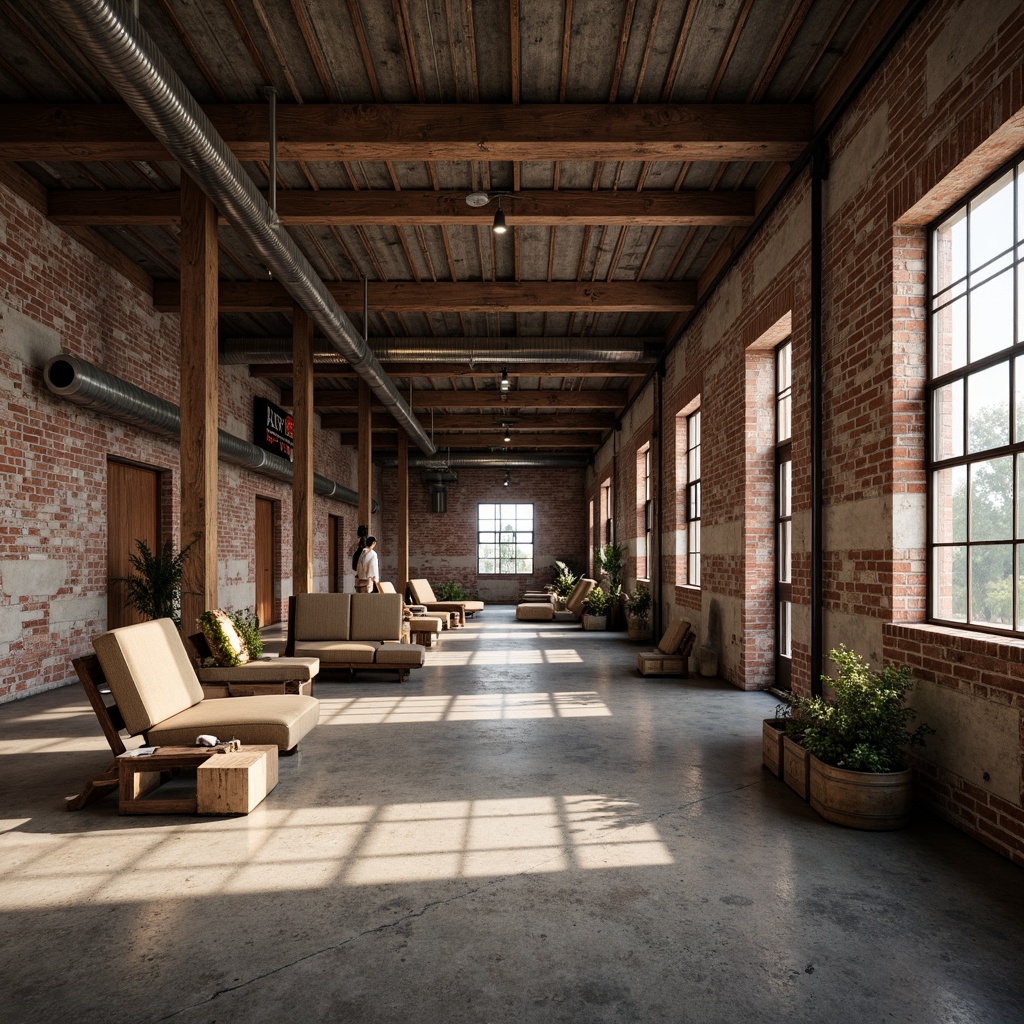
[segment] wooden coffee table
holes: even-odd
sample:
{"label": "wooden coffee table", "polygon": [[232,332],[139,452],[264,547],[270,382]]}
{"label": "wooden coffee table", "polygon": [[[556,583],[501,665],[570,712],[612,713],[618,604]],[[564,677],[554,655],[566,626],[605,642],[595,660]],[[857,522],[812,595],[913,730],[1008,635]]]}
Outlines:
{"label": "wooden coffee table", "polygon": [[[234,751],[222,752],[216,748],[189,746],[161,746],[152,755],[138,756],[126,753],[117,757],[119,791],[118,798],[118,814],[247,814],[276,786],[278,779],[278,748],[274,745],[248,745]],[[196,793],[182,797],[145,798],[170,778],[174,769],[196,769]]]}

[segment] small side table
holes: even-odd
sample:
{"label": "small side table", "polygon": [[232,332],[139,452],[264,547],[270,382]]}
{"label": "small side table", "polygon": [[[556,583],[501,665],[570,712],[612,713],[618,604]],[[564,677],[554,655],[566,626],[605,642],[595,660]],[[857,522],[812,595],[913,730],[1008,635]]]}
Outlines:
{"label": "small side table", "polygon": [[[249,745],[236,751],[216,752],[216,748],[189,746],[162,746],[148,756],[136,756],[128,753],[117,756],[119,790],[118,797],[118,814],[247,814],[276,786],[278,779],[277,765],[278,751],[275,745]],[[174,769],[195,769],[197,777],[196,794],[182,797],[146,799],[147,795],[169,780]]]}

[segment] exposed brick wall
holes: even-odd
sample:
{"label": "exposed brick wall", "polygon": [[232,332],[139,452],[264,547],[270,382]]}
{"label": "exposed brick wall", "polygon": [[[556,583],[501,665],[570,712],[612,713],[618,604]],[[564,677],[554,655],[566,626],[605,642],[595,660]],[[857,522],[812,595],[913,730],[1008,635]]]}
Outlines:
{"label": "exposed brick wall", "polygon": [[[587,511],[584,499],[582,470],[538,468],[509,470],[510,486],[503,487],[504,469],[457,468],[458,481],[447,485],[447,511],[441,515],[430,512],[430,491],[417,470],[410,470],[409,527],[409,565],[412,578],[427,578],[434,587],[452,580],[459,582],[464,591],[477,593],[484,602],[507,603],[516,601],[523,592],[552,582],[551,564],[557,559],[571,562],[579,572],[585,568]],[[534,573],[511,576],[480,575],[477,571],[477,519],[479,503],[530,503],[534,504],[535,542]],[[397,478],[391,470],[383,478],[382,543],[378,544],[383,578],[395,580],[397,566],[393,540],[397,535]]]}
{"label": "exposed brick wall", "polygon": [[[179,470],[178,445],[56,399],[43,385],[41,369],[47,358],[61,350],[84,358],[172,402],[178,404],[178,319],[153,310],[150,298],[53,225],[29,204],[0,186],[0,403],[7,429],[0,456],[0,701],[66,683],[74,677],[70,659],[91,650],[91,638],[106,628],[106,469],[108,456],[156,468],[164,473],[163,529],[177,541]],[[289,485],[221,463],[219,472],[218,553],[221,602],[230,608],[253,604],[255,572],[253,546],[256,494],[279,502],[279,616],[291,584],[291,494]],[[220,374],[220,425],[249,439],[253,393],[278,398],[266,383],[250,380],[243,367],[225,367]],[[338,448],[336,436],[317,432],[315,458],[316,471],[351,487],[355,485],[352,452]],[[345,507],[318,497],[314,505],[317,538],[315,576],[327,586],[327,513]]]}

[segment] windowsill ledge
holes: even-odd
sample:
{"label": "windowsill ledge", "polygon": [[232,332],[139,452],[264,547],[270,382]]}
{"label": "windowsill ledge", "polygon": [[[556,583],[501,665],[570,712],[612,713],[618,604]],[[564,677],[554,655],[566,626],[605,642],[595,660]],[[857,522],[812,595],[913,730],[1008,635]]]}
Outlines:
{"label": "windowsill ledge", "polygon": [[930,623],[896,623],[887,624],[884,628],[885,635],[898,639],[907,639],[934,646],[946,646],[960,652],[996,657],[1024,666],[1024,638],[1020,638],[984,633],[968,629]]}

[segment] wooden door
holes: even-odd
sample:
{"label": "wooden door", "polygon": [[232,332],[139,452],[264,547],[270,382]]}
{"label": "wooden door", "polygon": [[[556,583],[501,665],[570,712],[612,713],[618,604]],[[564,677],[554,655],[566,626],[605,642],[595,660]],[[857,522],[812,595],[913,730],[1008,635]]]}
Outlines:
{"label": "wooden door", "polygon": [[108,461],[107,494],[107,624],[109,629],[142,621],[144,617],[133,609],[124,605],[125,593],[124,584],[111,582],[116,578],[133,574],[128,555],[137,554],[136,541],[142,540],[154,551],[160,547],[160,484],[159,471],[112,461]]}
{"label": "wooden door", "polygon": [[267,625],[278,621],[274,599],[274,511],[273,502],[267,499],[256,497],[255,559],[256,613],[261,625]]}

